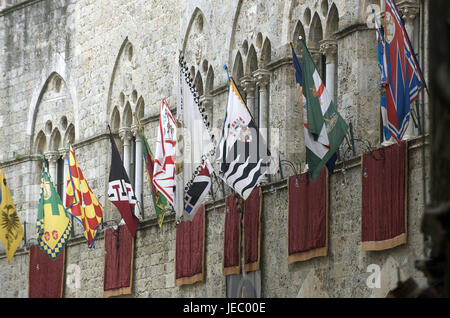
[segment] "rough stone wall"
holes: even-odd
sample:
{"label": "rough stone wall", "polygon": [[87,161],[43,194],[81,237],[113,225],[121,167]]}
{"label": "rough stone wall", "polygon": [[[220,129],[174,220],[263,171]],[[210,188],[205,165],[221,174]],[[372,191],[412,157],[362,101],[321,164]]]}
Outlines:
{"label": "rough stone wall", "polygon": [[[178,75],[177,54],[182,49],[204,96],[210,98],[209,108],[214,134],[219,139],[227,97],[227,81],[223,65],[227,64],[246,95],[241,78],[248,75],[256,84],[255,70],[268,70],[269,103],[268,112],[270,127],[278,129],[278,138],[273,130],[269,138],[272,151],[303,169],[305,160],[302,120],[291,61],[290,41],[294,42],[299,55],[298,35],[304,34],[308,44],[319,49],[320,40],[334,38],[337,44],[335,90],[336,104],[345,119],[354,125],[355,137],[369,141],[374,148],[380,146],[379,132],[378,83],[375,47],[375,31],[365,26],[367,4],[378,1],[339,0],[233,1],[228,2],[200,0],[192,1],[60,0],[30,0],[1,3],[0,10],[0,158],[21,220],[27,222],[27,241],[33,243],[40,182],[40,152],[64,149],[66,141],[72,138],[78,159],[89,184],[105,209],[105,220],[118,219],[119,213],[106,198],[111,151],[106,125],[111,125],[120,149],[123,145],[120,135],[121,128],[131,129],[136,123],[133,114],[140,115],[149,144],[154,148],[161,99],[166,98],[170,107],[175,110]],[[424,257],[420,224],[423,211],[423,197],[421,140],[415,139],[409,145],[408,244],[384,252],[363,252],[360,247],[361,193],[360,154],[365,150],[361,143],[356,143],[356,156],[347,155],[345,165],[338,164],[336,173],[329,178],[329,256],[287,265],[287,181],[277,174],[271,178],[272,183],[264,187],[261,246],[261,284],[263,297],[384,297],[390,288],[395,287],[399,266],[402,280],[413,276],[422,286],[427,282],[415,268],[414,261]],[[226,281],[222,273],[224,202],[220,184],[214,184],[215,202],[208,202],[206,216],[205,281],[189,286],[174,287],[175,228],[173,211],[168,213],[162,230],[157,225],[145,174],[143,180],[144,218],[136,237],[133,279],[133,297],[226,297]],[[94,249],[88,250],[82,236],[82,227],[76,222],[75,237],[67,245],[65,297],[103,297],[104,232],[99,233]],[[9,264],[0,244],[0,297],[28,297],[28,252],[22,244]],[[366,287],[367,266],[376,263],[382,270],[382,286],[378,290]],[[81,279],[79,289],[70,282],[79,266]],[[284,178],[294,173],[286,164],[283,168]],[[331,23],[333,10],[337,10],[338,26]],[[48,120],[52,123],[52,129],[45,131]],[[66,126],[60,121],[64,115],[67,120]]]}

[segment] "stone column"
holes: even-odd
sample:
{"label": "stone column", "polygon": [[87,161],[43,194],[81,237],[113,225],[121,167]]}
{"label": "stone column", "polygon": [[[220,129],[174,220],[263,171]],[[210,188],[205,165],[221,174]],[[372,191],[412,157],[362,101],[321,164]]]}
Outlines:
{"label": "stone column", "polygon": [[208,95],[202,95],[199,100],[202,104],[203,109],[204,108],[207,115],[207,123],[208,121],[210,125],[209,127],[211,130],[212,132],[213,124],[213,97]]}
{"label": "stone column", "polygon": [[126,128],[124,127],[119,129],[119,135],[121,139],[123,142],[124,147],[123,158],[123,163],[128,176],[130,175],[129,171],[130,169],[130,141],[132,137],[130,128]]}
{"label": "stone column", "polygon": [[311,57],[313,61],[320,76],[322,76],[322,70],[321,57],[322,53],[321,53],[319,48],[312,46],[314,47],[310,47],[309,50]]}
{"label": "stone column", "polygon": [[270,78],[270,74],[267,70],[261,69],[257,69],[253,74],[259,87],[259,114],[258,127],[267,144],[269,135],[268,132],[268,119],[269,115],[268,100],[268,86]]}
{"label": "stone column", "polygon": [[[269,97],[268,86],[270,79],[270,72],[266,70],[262,69],[257,69],[253,74],[259,87],[259,121],[258,125],[261,135],[265,141],[268,148],[270,149],[269,140],[269,121],[268,123],[269,115]],[[261,183],[267,183],[267,174],[261,179]]]}
{"label": "stone column", "polygon": [[64,164],[63,165],[63,184],[62,188],[63,190],[61,199],[65,207],[66,193],[66,187],[67,189],[66,182],[67,178],[68,160],[68,149],[61,148],[60,150],[59,148],[59,154],[63,160]]}
{"label": "stone column", "polygon": [[256,84],[254,78],[251,76],[247,75],[247,76],[241,78],[241,84],[245,93],[246,93],[246,104],[252,115],[255,120],[257,120],[257,118],[255,118],[256,114],[255,101],[255,86]]}
{"label": "stone column", "polygon": [[329,93],[331,98],[335,103],[335,71],[337,48],[337,44],[335,40],[328,39],[321,41],[320,47],[320,52],[326,56],[326,77],[325,81],[327,90]]}
{"label": "stone column", "polygon": [[135,177],[135,189],[134,187],[135,194],[140,206],[135,205],[135,214],[142,215],[139,208],[143,208],[142,202],[143,178],[142,180],[143,170],[142,144],[137,124],[132,127],[132,132],[135,137],[136,142],[135,149],[136,154]]}
{"label": "stone column", "polygon": [[[419,12],[419,4],[414,0],[406,0],[398,3],[397,5],[405,24],[405,27],[412,45],[414,40],[414,21]],[[406,131],[402,139],[405,140],[411,139],[415,136],[414,129],[414,122],[412,118],[412,112],[410,109],[410,118],[408,126]],[[414,103],[410,105],[411,109],[414,105]]]}
{"label": "stone column", "polygon": [[[205,110],[206,115],[207,117],[207,121],[209,124],[209,129],[212,135],[213,133],[214,135],[213,124],[214,126],[213,119],[213,97],[209,95],[202,95],[199,100],[202,104],[202,106]],[[205,202],[213,202],[213,196],[211,195],[211,191],[214,191],[213,186],[214,188],[214,182],[211,187],[211,189],[208,193],[205,199]]]}
{"label": "stone column", "polygon": [[52,181],[56,189],[58,179],[57,172],[57,160],[58,160],[60,155],[59,155],[58,151],[50,151],[45,153],[45,157],[48,161],[49,167],[48,167],[51,178]]}

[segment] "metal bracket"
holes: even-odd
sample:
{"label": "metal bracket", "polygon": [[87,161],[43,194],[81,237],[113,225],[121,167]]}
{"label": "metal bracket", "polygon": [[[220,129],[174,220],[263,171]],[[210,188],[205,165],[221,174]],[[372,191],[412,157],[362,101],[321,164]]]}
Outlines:
{"label": "metal bracket", "polygon": [[23,239],[24,241],[24,248],[25,250],[29,249],[32,245],[36,245],[37,243],[37,239],[36,237],[32,237],[28,238],[27,235],[27,223],[25,220],[23,224],[24,231],[24,235]]}
{"label": "metal bracket", "polygon": [[295,167],[294,163],[293,163],[290,161],[285,159],[279,160],[280,164],[280,170],[282,165],[282,164],[286,164],[291,167],[292,171],[293,169],[294,174],[296,177],[296,187],[299,187],[299,183],[308,183],[309,181],[309,174],[307,174],[306,178],[303,179],[305,180],[300,180],[301,167],[301,163],[300,162],[299,167],[298,171]]}
{"label": "metal bracket", "polygon": [[102,226],[102,230],[104,230],[106,226],[107,227],[112,227],[116,226],[117,228],[113,230],[113,235],[117,237],[116,242],[116,248],[119,248],[120,244],[119,240],[120,234],[120,221],[122,220],[112,219],[114,220],[103,221],[103,219],[101,224]]}

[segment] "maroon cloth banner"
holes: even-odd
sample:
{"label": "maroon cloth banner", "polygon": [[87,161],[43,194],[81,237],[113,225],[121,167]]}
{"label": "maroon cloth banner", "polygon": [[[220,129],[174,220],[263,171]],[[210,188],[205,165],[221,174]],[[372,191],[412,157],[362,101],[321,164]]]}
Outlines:
{"label": "maroon cloth banner", "polygon": [[225,201],[226,205],[225,207],[226,211],[225,215],[224,236],[223,270],[223,274],[225,275],[240,274],[240,257],[241,227],[241,213],[238,213],[238,208],[236,202],[236,198],[233,194],[227,196]]}
{"label": "maroon cloth banner", "polygon": [[328,239],[328,221],[327,217],[328,211],[328,175],[327,170],[325,167],[314,182],[308,178],[308,173],[291,176],[288,180],[288,263],[307,260],[316,257],[327,255]]}
{"label": "maroon cloth banner", "polygon": [[382,250],[391,248],[406,243],[406,227],[407,169],[407,143],[404,141],[399,144],[395,144],[370,152],[364,154],[362,160],[362,250]]}
{"label": "maroon cloth banner", "polygon": [[134,239],[125,225],[121,225],[116,231],[114,228],[108,228],[105,232],[105,252],[104,275],[104,297],[116,296],[121,295],[131,294],[132,282],[132,275],[134,252]]}
{"label": "maroon cloth banner", "polygon": [[244,235],[244,271],[246,272],[258,270],[260,263],[260,239],[262,202],[262,191],[260,187],[253,189],[250,195],[245,201],[244,206]]}
{"label": "maroon cloth banner", "polygon": [[205,238],[205,208],[203,204],[198,210],[192,221],[183,221],[177,225],[176,234],[175,279],[176,286],[180,286],[186,284],[191,284],[203,280],[204,274],[204,260]]}
{"label": "maroon cloth banner", "polygon": [[60,254],[54,261],[36,245],[30,247],[29,258],[29,298],[61,298],[63,291],[64,273],[65,251],[65,247]]}

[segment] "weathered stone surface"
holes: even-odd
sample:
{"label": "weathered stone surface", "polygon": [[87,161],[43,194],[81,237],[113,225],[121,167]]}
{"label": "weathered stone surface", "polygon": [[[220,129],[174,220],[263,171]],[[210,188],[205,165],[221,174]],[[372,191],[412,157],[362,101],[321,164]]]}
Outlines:
{"label": "weathered stone surface", "polygon": [[328,298],[328,294],[326,292],[323,288],[321,281],[319,280],[315,274],[314,270],[311,270],[308,274],[305,280],[302,285],[302,286],[297,296],[299,298]]}
{"label": "weathered stone surface", "polygon": [[[424,257],[423,237],[420,230],[424,201],[423,169],[429,162],[428,147],[423,161],[421,139],[410,141],[408,155],[408,243],[384,252],[361,252],[361,176],[360,155],[367,150],[363,141],[356,141],[356,158],[345,143],[341,146],[341,158],[346,159],[329,178],[329,243],[328,256],[287,265],[287,194],[286,177],[304,169],[305,161],[302,112],[293,72],[289,42],[293,42],[300,57],[298,35],[304,36],[309,47],[318,51],[321,40],[334,39],[337,46],[335,56],[323,60],[335,62],[335,104],[345,119],[353,124],[355,138],[369,142],[374,147],[380,147],[378,74],[373,26],[366,26],[368,1],[344,0],[235,1],[227,2],[201,0],[191,1],[63,0],[59,1],[45,0],[22,6],[23,0],[1,1],[0,12],[0,157],[21,221],[26,222],[27,244],[35,244],[35,223],[39,193],[41,162],[38,154],[54,151],[63,156],[69,139],[74,145],[78,161],[89,184],[104,208],[104,221],[119,220],[121,215],[106,197],[111,156],[107,125],[111,126],[122,156],[124,144],[118,134],[120,128],[131,128],[136,124],[135,113],[139,116],[151,148],[155,147],[161,99],[165,98],[172,109],[177,108],[178,50],[183,50],[198,89],[206,98],[212,133],[219,140],[227,101],[227,77],[222,65],[226,64],[238,84],[243,76],[256,82],[255,71],[268,70],[268,97],[269,144],[273,155],[291,161],[295,167],[283,163],[283,179],[278,172],[264,189],[261,235],[261,288],[263,297],[383,297],[395,284],[392,263],[400,266],[403,280],[411,276],[422,285],[427,284],[424,275],[415,269],[414,262]],[[222,273],[224,216],[223,196],[232,192],[215,181],[213,188],[215,202],[206,206],[205,280],[190,286],[175,287],[175,235],[174,213],[169,210],[162,228],[157,225],[148,182],[144,171],[142,194],[144,214],[135,242],[133,280],[133,297],[226,297],[226,280]],[[81,225],[75,221],[75,235],[66,248],[66,279],[63,297],[103,297],[104,232],[101,227],[93,249],[87,249]],[[23,243],[9,264],[0,243],[0,297],[28,297],[28,252]],[[382,267],[382,287],[379,291],[367,287],[368,267],[371,263]],[[259,90],[255,83],[255,105],[261,105]],[[324,65],[317,65],[324,76]],[[129,160],[135,166],[133,154]]]}

